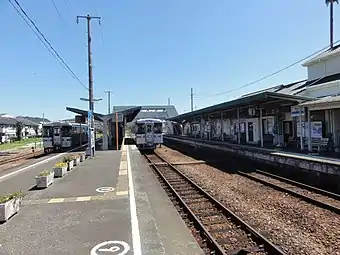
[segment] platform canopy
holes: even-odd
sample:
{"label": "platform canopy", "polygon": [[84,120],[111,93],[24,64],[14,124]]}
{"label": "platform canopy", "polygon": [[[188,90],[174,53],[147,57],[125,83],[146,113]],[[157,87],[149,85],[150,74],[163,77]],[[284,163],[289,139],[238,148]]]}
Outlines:
{"label": "platform canopy", "polygon": [[113,122],[115,122],[115,116],[114,116],[117,111],[118,114],[119,122],[121,122],[123,121],[122,118],[124,116],[126,120],[126,122],[131,122],[138,114],[142,108],[141,106],[136,106],[138,107],[134,107],[122,109],[114,109],[113,113],[112,114]]}
{"label": "platform canopy", "polygon": [[[67,110],[74,113],[87,117],[88,115],[88,110],[84,110],[70,107],[66,107],[66,111]],[[94,119],[98,121],[102,121],[102,119],[105,115],[97,113],[93,113]]]}
{"label": "platform canopy", "polygon": [[282,105],[287,106],[292,105],[296,105],[300,103],[308,101],[315,100],[315,98],[313,98],[302,96],[271,92],[266,91],[264,92],[243,96],[234,100],[229,101],[197,110],[179,115],[168,119],[168,120],[178,122],[193,121],[195,116],[196,117],[203,115],[214,114],[226,111],[236,110],[238,108],[246,108],[255,107],[259,106],[264,108],[269,108],[278,107]]}
{"label": "platform canopy", "polygon": [[[113,122],[115,122],[115,114],[117,111],[118,115],[118,122],[123,122],[123,118],[125,117],[126,118],[126,122],[130,122],[134,119],[141,109],[140,105],[139,107],[135,107],[123,109],[118,109],[112,113],[110,114],[105,115],[97,113],[93,113],[94,119],[98,121],[103,121],[103,119],[110,120],[112,119]],[[66,107],[66,110],[70,111],[77,114],[87,117],[88,115],[88,111],[86,110],[79,109],[70,107]]]}

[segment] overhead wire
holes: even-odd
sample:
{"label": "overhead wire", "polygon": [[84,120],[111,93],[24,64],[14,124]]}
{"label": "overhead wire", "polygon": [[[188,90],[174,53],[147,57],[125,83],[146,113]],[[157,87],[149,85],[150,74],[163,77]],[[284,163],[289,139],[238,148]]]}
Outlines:
{"label": "overhead wire", "polygon": [[[258,79],[251,82],[245,84],[236,88],[232,89],[228,91],[222,92],[217,93],[208,95],[196,96],[195,95],[195,99],[207,98],[214,97],[231,93],[232,92],[236,91],[249,86],[257,83],[264,80],[269,78],[290,68],[314,56],[315,55],[320,53],[329,48],[329,46],[325,46],[325,47],[301,59],[297,61],[296,61],[289,65],[276,71],[262,77]],[[340,41],[340,40],[338,40],[333,44],[339,43]]]}
{"label": "overhead wire", "polygon": [[16,5],[10,0],[8,0],[21,17],[29,27],[34,32],[37,37],[41,42],[44,45],[54,58],[56,58],[58,62],[59,62],[72,78],[76,79],[84,88],[88,90],[88,88],[73,71],[69,66],[59,54],[47,39],[34,22],[28,15],[17,0],[12,0],[16,3]]}
{"label": "overhead wire", "polygon": [[64,24],[66,27],[66,23],[63,18],[54,0],[51,0],[52,4],[54,7],[54,8],[56,11],[60,19]]}

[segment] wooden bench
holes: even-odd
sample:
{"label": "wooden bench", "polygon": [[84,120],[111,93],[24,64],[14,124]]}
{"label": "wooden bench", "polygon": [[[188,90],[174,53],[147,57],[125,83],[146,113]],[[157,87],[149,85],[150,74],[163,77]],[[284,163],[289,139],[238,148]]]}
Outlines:
{"label": "wooden bench", "polygon": [[312,142],[311,140],[312,145],[312,149],[316,147],[318,149],[319,153],[322,147],[326,147],[328,146],[329,138],[312,138]]}

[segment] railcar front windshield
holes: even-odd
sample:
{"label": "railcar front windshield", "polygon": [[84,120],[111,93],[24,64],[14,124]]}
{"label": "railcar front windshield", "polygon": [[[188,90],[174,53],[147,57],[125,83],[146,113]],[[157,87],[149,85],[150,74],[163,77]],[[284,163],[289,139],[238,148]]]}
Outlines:
{"label": "railcar front windshield", "polygon": [[136,124],[137,126],[137,134],[145,134],[145,125],[143,124]]}
{"label": "railcar front windshield", "polygon": [[162,134],[162,130],[163,126],[162,123],[154,123],[154,133],[160,134],[161,132]]}
{"label": "railcar front windshield", "polygon": [[43,137],[52,137],[53,135],[53,128],[49,126],[45,126],[47,127],[43,127]]}

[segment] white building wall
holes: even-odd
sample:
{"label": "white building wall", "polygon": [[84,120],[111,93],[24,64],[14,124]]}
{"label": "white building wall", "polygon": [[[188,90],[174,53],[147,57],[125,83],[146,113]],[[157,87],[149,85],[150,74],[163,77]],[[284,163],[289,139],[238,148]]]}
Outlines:
{"label": "white building wall", "polygon": [[340,73],[340,55],[338,55],[328,59],[315,64],[308,67],[308,80],[313,80],[338,73]]}
{"label": "white building wall", "polygon": [[318,97],[316,98],[327,96],[335,95],[339,95],[340,93],[340,80],[330,82],[321,84],[306,88],[304,95],[304,96],[313,97]]}

